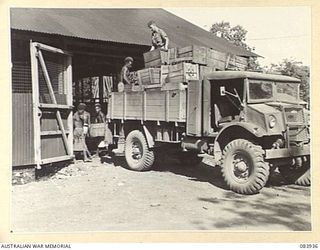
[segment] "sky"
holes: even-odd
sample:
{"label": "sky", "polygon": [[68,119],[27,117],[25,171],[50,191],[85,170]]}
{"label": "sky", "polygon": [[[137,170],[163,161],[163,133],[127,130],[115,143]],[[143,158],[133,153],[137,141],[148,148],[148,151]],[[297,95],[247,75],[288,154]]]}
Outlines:
{"label": "sky", "polygon": [[217,22],[226,21],[230,22],[231,26],[240,25],[248,31],[247,36],[247,44],[251,47],[255,47],[255,52],[265,58],[259,58],[260,65],[267,66],[273,63],[278,63],[286,58],[300,61],[305,65],[310,66],[311,62],[311,7],[300,7],[234,7],[212,8],[203,7],[195,8],[166,8],[166,10],[178,16],[183,18],[196,25],[204,29],[209,30],[212,24]]}

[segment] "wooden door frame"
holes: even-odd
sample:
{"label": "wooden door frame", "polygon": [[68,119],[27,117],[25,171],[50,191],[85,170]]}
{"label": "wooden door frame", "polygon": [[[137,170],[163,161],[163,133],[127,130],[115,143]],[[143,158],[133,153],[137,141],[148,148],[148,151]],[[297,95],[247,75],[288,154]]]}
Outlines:
{"label": "wooden door frame", "polygon": [[[74,158],[73,149],[73,115],[72,108],[73,110],[72,95],[72,54],[66,51],[36,42],[30,41],[30,52],[31,62],[32,84],[33,106],[33,119],[34,141],[34,161],[37,168],[41,168],[41,165],[61,161],[70,160]],[[61,134],[67,151],[67,155],[44,159],[41,158],[41,136],[45,136],[41,131],[40,118],[41,120],[41,108],[52,109],[54,108],[60,131],[46,131],[45,134]],[[54,92],[53,91],[51,82],[41,50],[48,51],[52,53],[58,53],[67,56],[67,58],[64,63],[64,67],[66,68],[66,72],[64,80],[65,83],[64,87],[66,91],[66,105],[57,104]],[[40,103],[39,94],[39,65],[43,72],[46,83],[53,103],[48,104]],[[60,110],[65,109],[70,110],[67,119],[67,123],[69,129],[67,134],[63,124],[60,111]]]}

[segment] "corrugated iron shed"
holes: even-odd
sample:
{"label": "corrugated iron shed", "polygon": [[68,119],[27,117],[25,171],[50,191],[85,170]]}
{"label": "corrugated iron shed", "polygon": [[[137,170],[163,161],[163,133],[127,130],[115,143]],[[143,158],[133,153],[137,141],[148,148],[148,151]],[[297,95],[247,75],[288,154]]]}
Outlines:
{"label": "corrugated iron shed", "polygon": [[19,8],[11,8],[11,29],[31,31],[88,39],[130,44],[143,45],[150,45],[150,31],[147,26],[148,21],[153,20],[162,28],[166,31],[170,39],[170,47],[181,47],[195,44],[209,47],[219,51],[247,57],[259,55],[232,44],[226,40],[218,37],[203,29],[169,12],[162,9],[89,9],[63,9]]}

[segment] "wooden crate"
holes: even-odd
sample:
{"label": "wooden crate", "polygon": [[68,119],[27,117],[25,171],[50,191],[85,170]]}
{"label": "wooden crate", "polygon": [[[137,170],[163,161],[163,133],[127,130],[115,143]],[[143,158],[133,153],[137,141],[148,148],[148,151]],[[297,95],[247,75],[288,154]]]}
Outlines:
{"label": "wooden crate", "polygon": [[167,78],[168,79],[167,82],[174,83],[179,83],[186,82],[190,80],[199,80],[199,65],[195,64],[187,63],[183,62],[175,65],[169,65],[168,69],[169,69],[168,75]]}
{"label": "wooden crate", "polygon": [[217,70],[213,67],[206,66],[200,65],[199,68],[199,72],[200,80],[203,80],[204,76],[209,74]]}
{"label": "wooden crate", "polygon": [[94,124],[91,124],[89,128],[89,133],[90,137],[103,137],[105,134],[105,130],[106,124],[104,123],[98,123]]}
{"label": "wooden crate", "polygon": [[225,70],[226,66],[227,55],[225,53],[221,52],[211,49],[208,48],[207,51],[207,66],[221,70]]}
{"label": "wooden crate", "polygon": [[160,81],[162,86],[167,83],[169,82],[169,76],[168,78],[169,70],[169,65],[162,65],[161,68],[160,75],[161,73],[160,77]]}
{"label": "wooden crate", "polygon": [[147,86],[156,85],[160,86],[160,68],[146,68],[148,69],[144,69],[137,71],[139,85],[142,86]]}
{"label": "wooden crate", "polygon": [[238,70],[246,70],[248,66],[249,63],[247,58],[238,56],[230,56],[229,62],[228,63],[227,68],[234,68]]}
{"label": "wooden crate", "polygon": [[167,51],[164,51],[160,49],[158,49],[151,51],[147,52],[143,54],[144,58],[145,66],[146,68],[155,67],[159,67],[162,65],[169,64],[169,62],[177,57],[177,50],[176,48],[172,48]]}
{"label": "wooden crate", "polygon": [[177,59],[184,60],[182,59],[186,59],[183,61],[189,61],[194,63],[203,65],[207,65],[207,48],[205,47],[200,46],[196,45],[191,45],[193,46],[182,47],[184,48],[179,48],[177,54]]}

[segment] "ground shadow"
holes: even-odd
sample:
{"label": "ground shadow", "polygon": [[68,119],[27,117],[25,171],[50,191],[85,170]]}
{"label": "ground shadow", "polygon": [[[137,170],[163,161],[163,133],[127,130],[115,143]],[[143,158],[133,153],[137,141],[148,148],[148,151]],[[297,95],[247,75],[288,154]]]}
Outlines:
{"label": "ground shadow", "polygon": [[[221,218],[217,221],[213,220],[209,222],[211,226],[218,229],[241,228],[245,229],[248,227],[259,227],[264,226],[266,227],[260,230],[272,230],[272,228],[278,225],[286,228],[291,231],[311,231],[311,225],[310,218],[306,218],[301,214],[306,213],[310,213],[310,204],[303,203],[294,199],[286,199],[286,201],[280,201],[275,200],[271,202],[270,197],[264,193],[259,195],[259,199],[251,200],[246,199],[242,200],[238,198],[234,199],[230,199],[227,195],[226,198],[212,198],[200,197],[199,200],[202,201],[217,205],[224,202],[224,206],[220,208],[229,214],[228,218]],[[204,227],[200,221],[196,221],[195,224],[203,228]]]}

